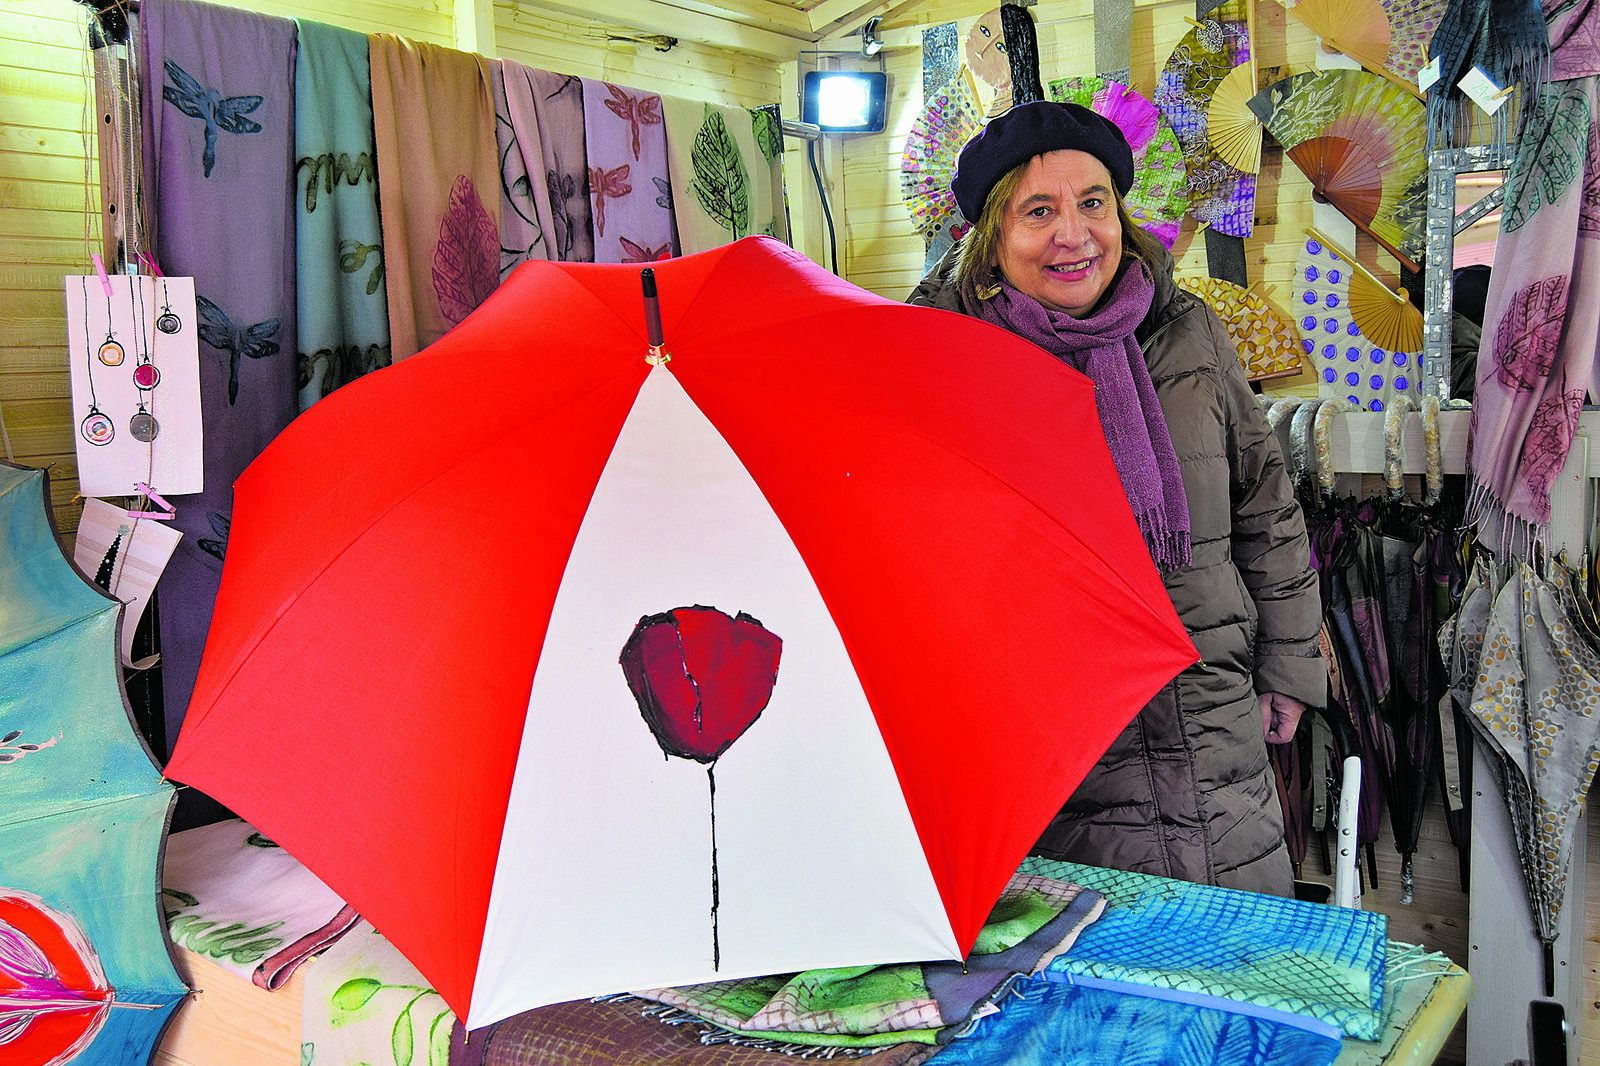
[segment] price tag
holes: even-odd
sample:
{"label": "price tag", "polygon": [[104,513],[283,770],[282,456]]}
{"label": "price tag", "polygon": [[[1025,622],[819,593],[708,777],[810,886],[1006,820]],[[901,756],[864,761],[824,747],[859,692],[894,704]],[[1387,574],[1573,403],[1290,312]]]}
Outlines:
{"label": "price tag", "polygon": [[1475,103],[1488,114],[1492,114],[1502,106],[1515,87],[1503,88],[1498,85],[1478,66],[1473,66],[1458,83],[1458,87]]}
{"label": "price tag", "polygon": [[1435,57],[1417,71],[1417,81],[1420,91],[1425,93],[1441,78],[1441,57]]}

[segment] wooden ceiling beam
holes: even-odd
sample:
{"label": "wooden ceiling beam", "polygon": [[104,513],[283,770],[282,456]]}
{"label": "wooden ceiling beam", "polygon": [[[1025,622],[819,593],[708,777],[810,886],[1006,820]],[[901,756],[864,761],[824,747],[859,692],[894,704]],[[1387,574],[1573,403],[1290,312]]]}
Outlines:
{"label": "wooden ceiling beam", "polygon": [[[798,37],[738,21],[732,18],[657,0],[615,0],[601,8],[591,0],[514,0],[514,6],[523,10],[554,12],[564,16],[576,16],[588,22],[617,25],[641,31],[695,42],[703,45],[756,55],[775,60],[794,60],[799,50],[811,46],[810,36]],[[683,0],[704,7],[717,6],[706,0]]]}

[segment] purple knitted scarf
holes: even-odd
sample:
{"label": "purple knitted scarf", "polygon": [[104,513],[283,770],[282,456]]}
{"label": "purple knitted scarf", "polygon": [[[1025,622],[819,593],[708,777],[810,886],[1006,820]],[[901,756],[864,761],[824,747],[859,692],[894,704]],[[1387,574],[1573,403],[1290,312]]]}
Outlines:
{"label": "purple knitted scarf", "polygon": [[1091,379],[1095,386],[1098,413],[1109,449],[1140,529],[1158,568],[1168,572],[1191,562],[1189,513],[1174,446],[1147,367],[1134,332],[1153,304],[1154,284],[1148,269],[1141,263],[1120,271],[1108,298],[1087,317],[1079,318],[1049,309],[1002,280],[1000,294],[979,304],[981,317],[1035,343]]}

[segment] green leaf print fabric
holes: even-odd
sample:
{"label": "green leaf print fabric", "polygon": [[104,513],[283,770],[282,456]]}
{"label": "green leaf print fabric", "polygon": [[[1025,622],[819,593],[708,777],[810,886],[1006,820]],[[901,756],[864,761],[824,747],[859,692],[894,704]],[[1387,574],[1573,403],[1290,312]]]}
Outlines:
{"label": "green leaf print fabric", "polygon": [[688,255],[732,242],[753,234],[765,234],[787,240],[781,165],[782,137],[770,112],[663,96],[662,107],[666,128],[671,195],[681,254]]}

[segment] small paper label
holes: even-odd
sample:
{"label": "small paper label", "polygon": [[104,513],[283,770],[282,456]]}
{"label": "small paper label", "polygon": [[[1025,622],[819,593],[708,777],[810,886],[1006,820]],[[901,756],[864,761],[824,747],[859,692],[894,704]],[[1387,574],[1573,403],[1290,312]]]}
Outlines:
{"label": "small paper label", "polygon": [[1417,81],[1420,91],[1425,93],[1441,78],[1441,57],[1435,57],[1417,71]]}
{"label": "small paper label", "polygon": [[1458,87],[1476,104],[1488,114],[1492,114],[1504,104],[1510,93],[1497,85],[1479,66],[1473,66],[1458,83]]}

